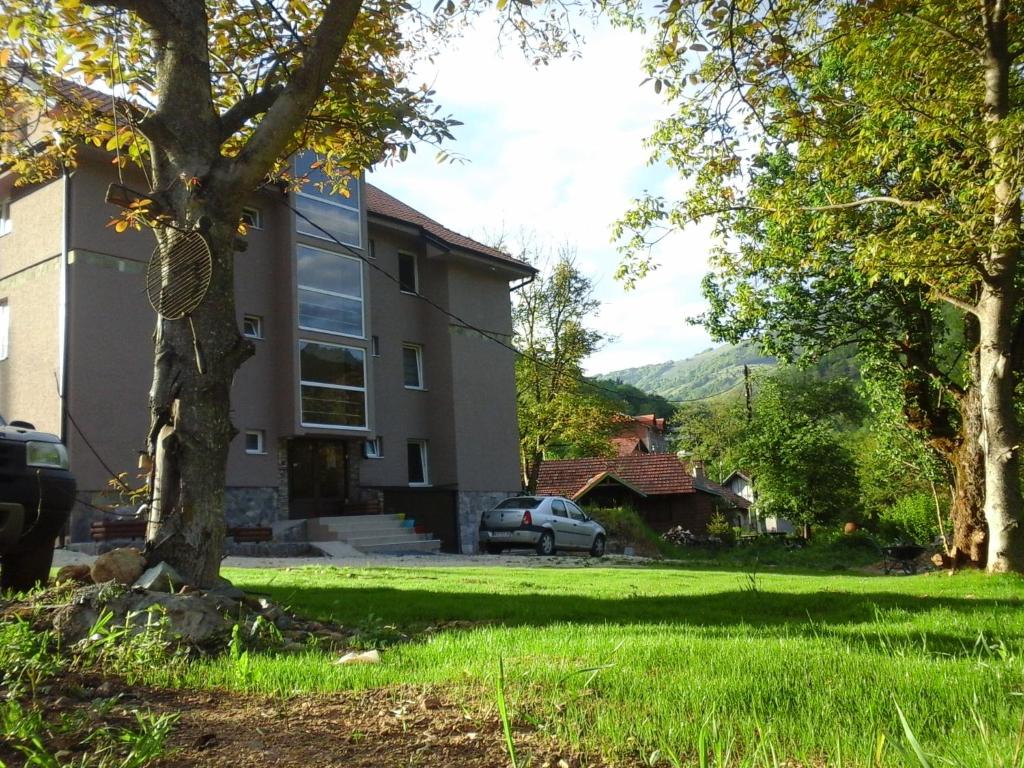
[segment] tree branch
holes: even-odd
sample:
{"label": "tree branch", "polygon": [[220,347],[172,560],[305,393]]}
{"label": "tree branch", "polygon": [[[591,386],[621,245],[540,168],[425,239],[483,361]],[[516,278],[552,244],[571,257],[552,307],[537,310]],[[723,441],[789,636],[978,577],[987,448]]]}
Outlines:
{"label": "tree branch", "polygon": [[329,0],[317,29],[310,37],[313,41],[299,66],[277,97],[236,158],[225,162],[226,172],[218,175],[214,182],[221,192],[253,189],[264,177],[318,100],[346,42],[362,6],[362,0]]}
{"label": "tree branch", "polygon": [[220,116],[221,128],[221,141],[225,140],[243,127],[247,121],[259,114],[268,111],[277,99],[285,90],[283,86],[275,85],[266,87],[255,93],[240,99]]}
{"label": "tree branch", "polygon": [[940,299],[967,313],[977,316],[978,312],[977,306],[975,305],[933,288],[932,292],[936,298]]}

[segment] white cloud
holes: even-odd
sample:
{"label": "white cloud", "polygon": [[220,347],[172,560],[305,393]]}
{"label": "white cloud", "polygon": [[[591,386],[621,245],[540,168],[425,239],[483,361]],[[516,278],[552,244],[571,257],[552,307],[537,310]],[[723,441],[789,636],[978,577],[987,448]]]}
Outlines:
{"label": "white cloud", "polygon": [[374,175],[375,183],[448,226],[479,239],[505,232],[533,231],[544,244],[571,243],[578,249],[578,263],[596,283],[604,307],[594,325],[618,339],[587,362],[590,371],[601,371],[689,356],[710,344],[704,331],[684,321],[703,310],[698,284],[705,271],[709,237],[707,227],[667,237],[653,254],[661,266],[629,294],[612,278],[619,257],[610,241],[610,226],[645,189],[674,197],[681,186],[666,169],[646,166],[648,154],[641,143],[666,108],[649,85],[641,87],[643,41],[638,35],[604,25],[589,33],[580,60],[561,59],[539,69],[531,68],[511,45],[499,55],[493,26],[483,24],[436,60],[436,68],[421,73],[447,111],[466,123],[448,150],[467,156],[470,162],[460,165],[436,165],[429,148],[405,164],[383,169]]}

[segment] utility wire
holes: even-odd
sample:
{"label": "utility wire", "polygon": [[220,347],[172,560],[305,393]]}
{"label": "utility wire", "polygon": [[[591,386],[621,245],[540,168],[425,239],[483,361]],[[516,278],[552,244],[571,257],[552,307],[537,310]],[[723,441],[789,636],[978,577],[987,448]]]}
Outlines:
{"label": "utility wire", "polygon": [[[417,291],[414,296],[424,302],[429,306],[468,329],[474,331],[521,358],[555,371],[558,366],[522,351],[502,340],[495,332],[487,331],[460,317],[421,293]],[[401,288],[400,280],[364,254],[341,241],[330,232],[322,227],[292,205],[282,195],[278,202],[317,230],[330,240]],[[581,385],[604,392],[616,399],[625,399],[622,394],[586,378],[571,373],[566,376]],[[709,395],[692,398],[665,401],[674,404],[683,404],[712,399],[727,393],[743,384],[742,380],[723,390]]]}

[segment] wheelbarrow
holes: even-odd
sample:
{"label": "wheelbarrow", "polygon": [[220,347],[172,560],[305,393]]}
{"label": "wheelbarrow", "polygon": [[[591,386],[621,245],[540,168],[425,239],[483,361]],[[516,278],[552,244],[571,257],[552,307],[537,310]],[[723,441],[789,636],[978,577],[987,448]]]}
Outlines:
{"label": "wheelbarrow", "polygon": [[883,556],[883,564],[885,575],[898,571],[906,575],[917,574],[917,559],[926,551],[925,547],[915,544],[901,544],[881,548]]}

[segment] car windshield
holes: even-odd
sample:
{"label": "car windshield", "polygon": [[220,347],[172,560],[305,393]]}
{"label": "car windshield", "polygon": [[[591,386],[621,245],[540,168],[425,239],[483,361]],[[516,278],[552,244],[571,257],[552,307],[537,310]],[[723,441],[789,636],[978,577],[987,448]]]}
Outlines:
{"label": "car windshield", "polygon": [[498,504],[496,509],[534,509],[538,507],[542,499],[531,497],[518,497],[507,499]]}

